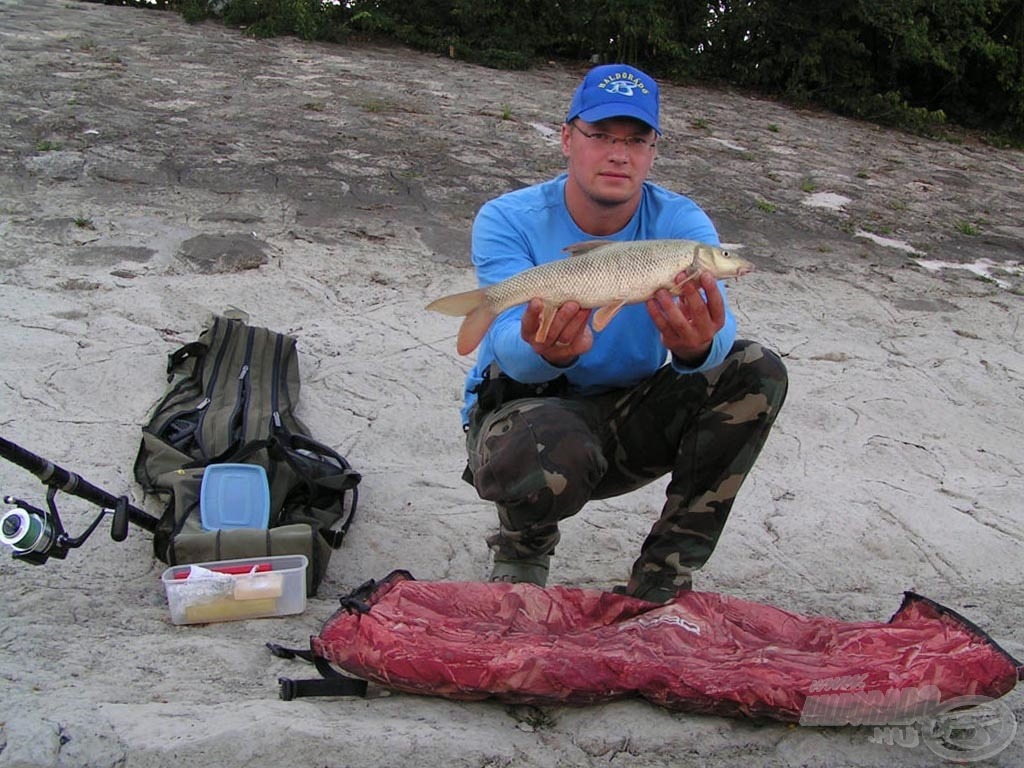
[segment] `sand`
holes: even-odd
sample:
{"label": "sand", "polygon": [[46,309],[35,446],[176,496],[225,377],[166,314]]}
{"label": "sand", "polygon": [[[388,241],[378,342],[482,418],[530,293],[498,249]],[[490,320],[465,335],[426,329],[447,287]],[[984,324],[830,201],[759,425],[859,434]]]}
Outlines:
{"label": "sand", "polygon": [[[500,72],[395,47],[256,39],[214,23],[191,26],[172,14],[58,0],[5,0],[0,8],[0,435],[158,513],[131,476],[142,423],[163,391],[166,354],[195,337],[208,313],[241,308],[256,323],[298,337],[303,381],[300,411],[315,436],[344,453],[363,475],[359,516],[316,597],[299,616],[193,626],[172,626],[149,534],[135,527],[121,544],[101,530],[66,558],[37,567],[0,556],[0,766],[593,766],[874,766],[939,764],[930,750],[872,743],[869,728],[800,728],[669,712],[636,700],[589,707],[524,708],[374,692],[369,699],[278,700],[277,677],[305,675],[303,665],[270,657],[264,642],[304,645],[352,587],[401,567],[426,580],[478,580],[486,574],[494,513],[459,477],[465,460],[458,411],[467,360],[455,354],[456,320],[424,311],[429,299],[475,284],[468,260],[469,227],[477,207],[492,195],[552,176],[562,167],[556,132],[582,68],[552,63],[526,73]],[[1021,264],[1024,251],[1024,155],[967,137],[938,142],[724,90],[664,84],[662,145],[652,178],[701,202],[731,245],[758,267],[729,290],[742,335],[777,348],[790,368],[790,397],[696,588],[849,620],[885,620],[912,589],[966,614],[1018,658],[1024,657],[1021,596],[1024,367]],[[662,502],[660,482],[631,495],[591,505],[565,525],[551,582],[600,590],[622,582]],[[0,461],[0,490],[41,505],[46,490],[30,473]],[[61,494],[61,511],[70,532],[80,533],[99,510]],[[1021,737],[986,765],[1024,763]],[[1022,720],[1024,701],[1019,688],[1003,699]]]}

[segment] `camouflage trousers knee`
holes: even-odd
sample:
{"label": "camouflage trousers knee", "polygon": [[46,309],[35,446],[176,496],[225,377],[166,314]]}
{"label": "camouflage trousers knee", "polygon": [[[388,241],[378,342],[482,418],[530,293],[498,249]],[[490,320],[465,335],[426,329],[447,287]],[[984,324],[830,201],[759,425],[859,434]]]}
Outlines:
{"label": "camouflage trousers knee", "polygon": [[506,402],[489,412],[472,409],[467,435],[468,466],[479,497],[496,502],[500,530],[486,541],[502,559],[529,559],[552,554],[559,540],[558,522],[578,513],[588,500],[615,497],[670,474],[664,506],[634,562],[627,590],[632,595],[641,585],[676,586],[687,583],[691,571],[704,565],[717,543],[739,490],[763,446],[787,392],[786,369],[778,356],[754,342],[738,341],[720,366],[702,373],[680,374],[667,365],[632,389],[616,390],[593,397],[525,397]]}

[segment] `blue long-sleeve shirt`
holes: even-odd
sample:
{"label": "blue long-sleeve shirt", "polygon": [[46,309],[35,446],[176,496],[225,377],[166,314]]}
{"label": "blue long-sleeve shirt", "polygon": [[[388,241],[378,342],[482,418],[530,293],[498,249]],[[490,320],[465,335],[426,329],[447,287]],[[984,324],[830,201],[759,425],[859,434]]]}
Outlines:
{"label": "blue long-sleeve shirt", "polygon": [[[502,195],[483,205],[474,222],[472,234],[472,257],[481,287],[492,285],[531,267],[569,257],[562,249],[579,242],[598,239],[623,241],[676,238],[720,245],[718,234],[708,215],[690,199],[649,182],[644,182],[640,205],[628,224],[614,235],[597,238],[582,231],[573,220],[565,204],[565,173],[552,180]],[[617,388],[634,386],[668,363],[682,373],[699,372],[721,364],[736,339],[736,321],[726,302],[726,320],[701,366],[691,368],[670,357],[643,303],[623,307],[604,330],[595,334],[593,348],[566,368],[553,366],[532,350],[519,333],[526,304],[507,309],[495,320],[478,349],[477,362],[467,375],[462,419],[465,425],[476,398],[474,391],[493,361],[510,377],[524,383],[543,383],[565,374],[572,394],[590,395]],[[718,284],[725,297],[724,285]]]}

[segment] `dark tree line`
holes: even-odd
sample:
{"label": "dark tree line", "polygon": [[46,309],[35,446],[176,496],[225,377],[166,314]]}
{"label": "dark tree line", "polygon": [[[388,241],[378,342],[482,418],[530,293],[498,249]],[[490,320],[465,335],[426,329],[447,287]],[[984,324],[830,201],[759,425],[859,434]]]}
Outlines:
{"label": "dark tree line", "polygon": [[[178,8],[192,21],[216,14],[259,35],[293,34],[308,39],[341,41],[355,37],[385,37],[418,48],[500,68],[526,68],[544,59],[627,61],[670,81],[726,83],[821,106],[843,113],[923,131],[947,121],[1016,139],[1024,140],[1024,0],[820,0],[811,3],[780,0],[475,0],[158,0],[159,5]],[[112,3],[153,5],[133,0],[105,0]]]}

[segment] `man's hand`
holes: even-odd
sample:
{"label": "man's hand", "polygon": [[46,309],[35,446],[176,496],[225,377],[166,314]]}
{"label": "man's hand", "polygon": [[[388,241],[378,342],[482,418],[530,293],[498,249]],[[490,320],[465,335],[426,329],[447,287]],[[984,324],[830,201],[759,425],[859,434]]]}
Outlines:
{"label": "man's hand", "polygon": [[648,311],[660,333],[663,345],[681,362],[695,367],[705,360],[715,335],[725,324],[725,309],[724,300],[714,277],[706,272],[700,274],[699,278],[686,281],[687,273],[683,272],[676,276],[677,285],[682,284],[681,292],[677,300],[666,289],[660,289],[646,304]]}
{"label": "man's hand", "polygon": [[565,366],[572,362],[579,356],[590,350],[593,344],[593,335],[588,323],[591,311],[582,309],[576,302],[568,302],[557,309],[552,320],[545,339],[541,341],[536,340],[537,333],[543,323],[544,301],[535,298],[531,300],[523,316],[521,327],[521,335],[534,351],[550,363],[557,366]]}

